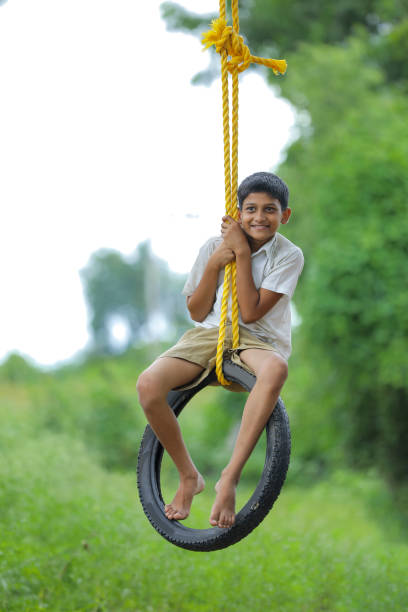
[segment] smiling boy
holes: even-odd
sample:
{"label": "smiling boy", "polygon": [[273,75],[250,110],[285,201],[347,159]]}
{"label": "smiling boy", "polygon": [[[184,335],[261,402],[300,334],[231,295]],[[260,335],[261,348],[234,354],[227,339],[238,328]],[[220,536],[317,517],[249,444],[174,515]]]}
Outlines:
{"label": "smiling boy", "polygon": [[228,324],[224,349],[229,357],[256,375],[256,382],[246,401],[238,435],[231,458],[216,485],[216,498],[210,514],[210,524],[222,528],[231,527],[235,520],[235,492],[242,470],[273,410],[288,373],[287,363],[291,350],[291,329],[290,302],[303,266],[303,256],[301,250],[278,232],[280,225],[289,222],[291,210],[288,206],[289,191],[285,183],[273,173],[259,172],[246,178],[238,189],[239,211],[238,222],[228,215],[222,218],[221,237],[212,238],[203,245],[183,289],[191,317],[195,322],[195,327],[184,334],[177,344],[164,353],[139,377],[137,385],[140,403],[153,430],[175,463],[180,477],[179,487],[172,502],[165,506],[165,514],[169,520],[182,520],[188,516],[193,497],[204,489],[204,480],[194,464],[185,445],[178,422],[166,400],[169,391],[180,386],[196,384],[214,368],[218,336],[224,272],[226,264],[235,259],[237,294],[240,316],[240,346],[232,350],[231,323]]}

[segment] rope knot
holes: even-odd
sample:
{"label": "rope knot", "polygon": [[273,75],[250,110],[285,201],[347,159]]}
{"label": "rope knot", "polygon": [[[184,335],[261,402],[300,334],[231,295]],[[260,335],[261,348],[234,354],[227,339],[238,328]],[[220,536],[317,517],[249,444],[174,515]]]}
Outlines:
{"label": "rope knot", "polygon": [[232,27],[227,25],[227,21],[222,17],[212,21],[212,28],[203,34],[202,41],[205,50],[214,45],[217,52],[221,54],[224,50],[229,58],[227,64],[228,70],[231,74],[235,70],[242,72],[248,68],[252,62],[264,65],[272,69],[275,74],[284,74],[286,70],[287,65],[285,60],[266,59],[258,57],[252,55],[248,47],[244,42],[243,37],[234,31]]}

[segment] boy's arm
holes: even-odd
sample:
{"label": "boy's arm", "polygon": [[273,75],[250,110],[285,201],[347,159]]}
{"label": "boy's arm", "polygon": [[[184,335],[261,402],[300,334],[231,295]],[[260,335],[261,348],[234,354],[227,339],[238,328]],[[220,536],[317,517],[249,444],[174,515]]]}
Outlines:
{"label": "boy's arm", "polygon": [[253,280],[252,271],[251,252],[249,244],[245,235],[238,223],[230,219],[231,226],[228,231],[228,237],[224,231],[224,238],[233,249],[236,257],[236,274],[237,294],[238,304],[243,323],[253,323],[265,315],[279,300],[283,294],[261,288],[258,291]]}
{"label": "boy's arm", "polygon": [[234,252],[222,242],[210,257],[207,263],[202,277],[197,287],[191,296],[187,296],[187,306],[191,317],[194,321],[201,322],[205,319],[213,307],[217,290],[218,278],[220,270],[228,263],[235,258]]}
{"label": "boy's arm", "polygon": [[248,251],[236,251],[236,258],[237,264],[236,269],[237,295],[238,303],[242,320],[246,324],[255,322],[266,314],[269,310],[275,306],[283,294],[261,288],[257,290],[253,281],[250,249],[248,244]]}

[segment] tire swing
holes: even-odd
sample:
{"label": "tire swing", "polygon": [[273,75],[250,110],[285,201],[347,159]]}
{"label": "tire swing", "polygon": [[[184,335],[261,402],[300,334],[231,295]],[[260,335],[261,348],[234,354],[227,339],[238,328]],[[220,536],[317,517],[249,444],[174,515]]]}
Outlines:
{"label": "tire swing", "polygon": [[[234,525],[226,530],[216,527],[205,529],[188,528],[179,521],[166,519],[160,484],[160,473],[163,454],[163,448],[150,426],[146,427],[139,451],[137,472],[139,497],[146,516],[157,532],[174,545],[193,551],[212,551],[222,549],[239,541],[251,532],[265,517],[272,507],[279,494],[285,480],[289,464],[291,444],[289,422],[283,402],[280,397],[266,425],[266,454],[264,468],[259,482],[252,496],[236,516]],[[212,22],[212,29],[203,35],[203,43],[206,49],[214,44],[217,52],[221,55],[224,151],[225,189],[226,214],[238,220],[237,196],[238,180],[238,74],[247,68],[253,62],[272,68],[275,74],[286,72],[286,62],[282,60],[264,59],[252,55],[239,34],[238,0],[232,0],[233,27],[226,25],[226,0],[220,0],[220,18]],[[187,404],[200,390],[217,381],[226,387],[233,382],[250,392],[256,381],[256,377],[243,368],[229,360],[223,358],[229,299],[231,295],[232,348],[239,347],[239,319],[236,286],[236,264],[233,260],[225,268],[223,293],[216,361],[216,367],[199,385],[187,390],[173,390],[168,395],[167,400],[177,417]],[[228,73],[232,73],[232,148],[230,143]]]}
{"label": "tire swing", "polygon": [[[206,529],[195,529],[187,527],[180,521],[170,520],[165,516],[160,484],[160,472],[163,453],[163,448],[150,427],[146,427],[139,452],[137,473],[139,496],[145,514],[156,531],[171,543],[182,548],[194,551],[213,551],[225,548],[241,540],[260,524],[272,507],[279,494],[285,480],[289,464],[291,443],[288,415],[280,397],[266,426],[266,456],[262,475],[254,492],[242,509],[236,515],[234,525],[228,529],[214,527]],[[195,388],[184,391],[171,391],[168,395],[168,402],[177,417],[195,394],[217,379],[214,371]],[[228,381],[239,383],[249,392],[256,381],[256,377],[231,361],[224,360],[224,373]]]}

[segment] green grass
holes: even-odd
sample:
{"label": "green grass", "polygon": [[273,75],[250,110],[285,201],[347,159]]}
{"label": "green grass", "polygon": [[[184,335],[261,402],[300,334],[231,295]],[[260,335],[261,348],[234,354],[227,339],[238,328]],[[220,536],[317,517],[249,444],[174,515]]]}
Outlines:
{"label": "green grass", "polygon": [[[246,538],[230,548],[211,553],[196,553],[176,548],[159,536],[145,518],[138,500],[135,471],[137,447],[146,422],[135,400],[134,382],[142,366],[142,357],[132,353],[125,359],[98,359],[48,375],[24,373],[25,379],[0,380],[0,612],[48,610],[55,612],[254,612],[270,610],[278,612],[405,612],[408,608],[408,542],[406,517],[378,476],[338,469],[343,464],[341,454],[336,455],[336,469],[318,469],[327,449],[335,456],[333,427],[326,424],[324,439],[316,441],[314,456],[310,460],[311,434],[320,431],[318,403],[314,412],[305,414],[295,384],[287,392],[294,444],[289,476],[276,504],[262,524]],[[241,397],[211,388],[197,396],[181,418],[182,426],[199,467],[204,466],[207,489],[196,498],[187,525],[207,528],[216,477],[230,451],[232,432],[243,401]],[[238,507],[249,498],[263,461],[263,439],[248,463],[238,494]],[[174,471],[165,457],[162,475],[164,499],[171,499],[176,483]],[[312,424],[306,434],[308,417]]]}
{"label": "green grass", "polygon": [[[408,543],[398,522],[389,516],[390,502],[378,479],[339,472],[330,480],[309,488],[287,487],[264,522],[248,537],[231,548],[212,553],[196,553],[179,549],[169,544],[154,531],[141,511],[138,501],[134,474],[121,474],[104,471],[81,442],[63,434],[45,433],[35,439],[23,436],[3,450],[0,471],[1,534],[0,539],[0,610],[103,611],[245,611],[249,610],[361,612],[407,610],[407,584]],[[197,512],[211,503],[212,494],[210,490],[196,499]],[[382,507],[387,523],[378,514],[378,507]]]}

